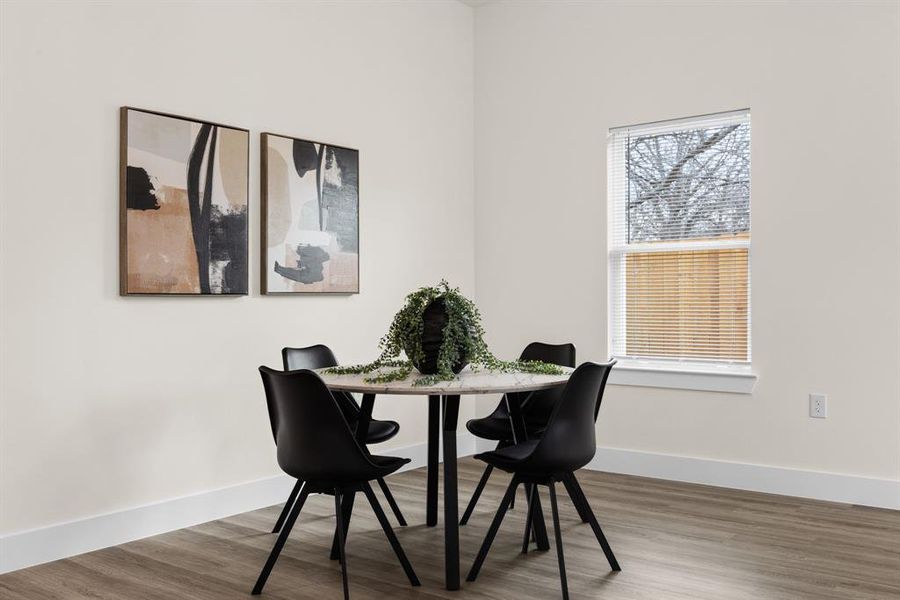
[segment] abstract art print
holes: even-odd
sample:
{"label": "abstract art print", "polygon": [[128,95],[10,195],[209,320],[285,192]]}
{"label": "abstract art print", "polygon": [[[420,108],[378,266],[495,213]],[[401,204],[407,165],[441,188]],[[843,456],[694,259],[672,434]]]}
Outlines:
{"label": "abstract art print", "polygon": [[246,295],[248,291],[248,226],[249,134],[247,130],[171,115],[124,107],[121,112],[120,217],[120,294],[205,295]]}
{"label": "abstract art print", "polygon": [[261,135],[262,166],[262,291],[266,294],[291,293],[359,293],[359,150],[267,133]]}

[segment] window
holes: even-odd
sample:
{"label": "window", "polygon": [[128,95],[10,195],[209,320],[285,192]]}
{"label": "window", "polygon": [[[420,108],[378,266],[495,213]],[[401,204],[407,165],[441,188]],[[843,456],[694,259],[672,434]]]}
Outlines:
{"label": "window", "polygon": [[610,314],[610,349],[625,368],[648,364],[665,371],[749,373],[751,354],[750,323],[750,258],[751,236],[750,203],[750,111],[741,111],[612,129],[609,134],[608,158]]}

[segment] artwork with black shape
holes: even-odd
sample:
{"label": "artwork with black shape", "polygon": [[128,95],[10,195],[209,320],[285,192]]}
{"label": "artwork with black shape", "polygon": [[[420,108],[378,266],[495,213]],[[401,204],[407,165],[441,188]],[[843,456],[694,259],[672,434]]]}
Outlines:
{"label": "artwork with black shape", "polygon": [[120,288],[121,294],[242,295],[248,293],[248,183],[249,131],[155,112],[124,108],[120,111],[122,132],[121,199]]}
{"label": "artwork with black shape", "polygon": [[359,289],[359,233],[358,229],[359,181],[359,151],[344,147],[265,133],[261,137],[262,159],[262,289],[265,294],[318,292],[323,293],[357,293]]}

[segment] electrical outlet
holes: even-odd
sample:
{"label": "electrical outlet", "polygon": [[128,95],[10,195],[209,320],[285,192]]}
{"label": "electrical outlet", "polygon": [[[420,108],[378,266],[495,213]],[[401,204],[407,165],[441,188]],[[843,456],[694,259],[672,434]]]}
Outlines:
{"label": "electrical outlet", "polygon": [[827,396],[824,394],[817,394],[811,393],[809,396],[809,416],[815,418],[827,418]]}

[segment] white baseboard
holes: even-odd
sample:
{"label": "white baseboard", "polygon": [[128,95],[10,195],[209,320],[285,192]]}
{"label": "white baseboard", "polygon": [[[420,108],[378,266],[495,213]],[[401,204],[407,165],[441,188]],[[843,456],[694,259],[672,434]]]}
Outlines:
{"label": "white baseboard", "polygon": [[[0,539],[0,573],[3,573],[108,547],[277,504],[283,503],[293,486],[294,480],[284,474],[275,476],[101,515],[31,530],[3,535]],[[427,444],[421,443],[391,450],[375,450],[379,454],[408,457],[413,460],[401,470],[425,466],[427,459]],[[459,456],[471,455],[475,450],[475,440],[468,432],[457,435],[457,452]]]}
{"label": "white baseboard", "polygon": [[587,468],[604,471],[753,491],[900,510],[900,481],[778,467],[645,452],[611,448],[598,448],[596,456]]}
{"label": "white baseboard", "polygon": [[[769,466],[611,448],[598,448],[594,459],[586,468],[595,470],[752,491],[900,510],[900,481]],[[484,452],[496,448],[496,441],[476,439],[475,452]]]}

